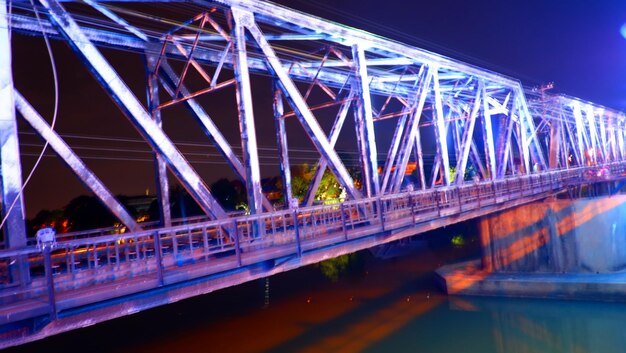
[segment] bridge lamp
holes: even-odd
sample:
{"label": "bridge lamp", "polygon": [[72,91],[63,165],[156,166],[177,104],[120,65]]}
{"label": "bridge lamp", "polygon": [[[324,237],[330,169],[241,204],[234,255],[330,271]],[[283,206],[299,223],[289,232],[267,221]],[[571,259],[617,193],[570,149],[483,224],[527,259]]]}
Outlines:
{"label": "bridge lamp", "polygon": [[625,23],[621,26],[620,31],[621,35],[626,39],[626,23]]}

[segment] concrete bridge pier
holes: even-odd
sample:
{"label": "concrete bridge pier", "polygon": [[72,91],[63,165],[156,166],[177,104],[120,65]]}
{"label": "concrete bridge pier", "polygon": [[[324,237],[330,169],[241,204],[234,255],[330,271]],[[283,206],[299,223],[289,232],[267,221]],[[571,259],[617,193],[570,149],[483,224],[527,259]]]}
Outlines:
{"label": "concrete bridge pier", "polygon": [[626,301],[626,195],[616,195],[569,200],[547,200],[521,206],[483,217],[480,224],[482,255],[481,260],[446,266],[436,271],[448,294],[497,296]]}

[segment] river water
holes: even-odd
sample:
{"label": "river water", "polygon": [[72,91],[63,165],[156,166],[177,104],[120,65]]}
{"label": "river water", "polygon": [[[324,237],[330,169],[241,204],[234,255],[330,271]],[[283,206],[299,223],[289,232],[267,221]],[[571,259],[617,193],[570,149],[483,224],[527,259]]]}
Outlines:
{"label": "river water", "polygon": [[403,352],[444,353],[448,352],[507,353],[561,352],[590,353],[626,352],[626,304],[545,300],[448,297],[437,288],[433,271],[440,265],[477,255],[477,243],[470,241],[461,246],[446,244],[416,245],[408,255],[385,260],[375,257],[369,252],[362,252],[351,257],[346,270],[338,274],[325,271],[319,266],[312,266],[126,317],[7,350],[11,352],[148,352],[152,353],[179,352],[364,352],[399,353]]}

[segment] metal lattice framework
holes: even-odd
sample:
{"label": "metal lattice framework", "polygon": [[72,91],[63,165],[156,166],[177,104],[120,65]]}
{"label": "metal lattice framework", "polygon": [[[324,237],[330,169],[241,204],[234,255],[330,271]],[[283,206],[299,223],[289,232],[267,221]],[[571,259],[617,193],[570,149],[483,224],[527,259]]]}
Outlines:
{"label": "metal lattice framework", "polygon": [[[546,87],[526,90],[518,80],[264,1],[250,0],[116,2],[112,1],[0,0],[0,161],[5,248],[0,250],[0,329],[13,340],[0,340],[1,348],[175,301],[415,235],[429,230],[539,200],[584,184],[617,180],[626,175],[625,118],[623,113],[572,97],[546,94]],[[160,225],[138,223],[80,156],[31,104],[35,99],[15,90],[11,62],[12,46],[23,35],[45,36],[66,42],[153,150],[161,216]],[[17,118],[23,119],[129,231],[121,235],[99,230],[58,235],[57,240],[28,245],[25,228]],[[245,185],[251,214],[231,217],[214,197],[205,181],[163,127],[171,108],[184,107],[236,175]],[[287,202],[281,211],[261,191],[260,125],[275,126],[276,150],[285,200],[293,200],[290,157],[294,157],[294,124],[318,154],[314,176],[302,203]],[[170,216],[168,169],[208,216],[179,224]],[[122,57],[142,57],[145,74],[145,93],[138,94],[104,55],[103,48]],[[333,173],[350,199],[339,204],[312,206],[325,170]],[[232,115],[238,117],[237,142],[229,141],[220,116],[228,106],[220,101],[228,92],[233,94]],[[358,161],[358,180],[343,149],[346,141],[351,142]],[[57,323],[25,334],[20,325],[49,320]]]}
{"label": "metal lattice framework", "polygon": [[[415,167],[416,187],[422,189],[465,183],[470,170],[484,180],[498,180],[507,176],[624,160],[625,119],[622,113],[574,98],[525,89],[517,80],[414,47],[353,29],[267,2],[251,0],[192,1],[179,3],[151,1],[149,6],[144,3],[40,0],[34,4],[24,1],[12,1],[9,16],[7,0],[0,0],[0,53],[11,53],[10,31],[17,34],[44,35],[67,42],[155,152],[163,226],[171,225],[166,168],[170,169],[207,215],[215,220],[229,217],[201,178],[160,125],[162,110],[177,105],[185,106],[246,187],[251,213],[273,212],[273,206],[262,194],[256,125],[272,118],[275,125],[281,174],[286,199],[291,199],[291,171],[285,119],[297,119],[319,155],[318,167],[303,204],[311,205],[325,169],[331,170],[351,200],[397,193],[406,187],[407,167]],[[13,89],[10,54],[0,56],[0,131],[3,202],[6,214],[13,204],[6,227],[8,246],[16,249],[26,244],[21,194],[22,180],[17,134],[16,110],[108,208],[131,230],[141,229],[117,199],[29,103],[28,98]],[[242,157],[237,155],[199,98],[232,88],[237,100]],[[147,99],[138,97],[101,53],[100,46],[145,58]],[[354,115],[354,133],[349,135],[357,142],[362,185],[359,189],[335,147],[349,114]],[[255,97],[260,89],[272,89],[274,116],[255,116]],[[377,126],[390,123],[394,130],[389,142],[377,138]],[[325,132],[319,119],[334,117],[332,128]],[[270,85],[254,84],[255,80],[271,81]],[[172,5],[185,11],[169,13]]]}

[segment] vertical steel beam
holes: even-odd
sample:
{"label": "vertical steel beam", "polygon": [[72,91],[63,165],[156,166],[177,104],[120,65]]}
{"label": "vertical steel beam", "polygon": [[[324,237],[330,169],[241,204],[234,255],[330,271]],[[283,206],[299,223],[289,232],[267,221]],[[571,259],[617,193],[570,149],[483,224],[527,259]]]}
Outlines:
{"label": "vertical steel beam", "polygon": [[489,110],[489,106],[486,86],[483,81],[482,89],[483,103],[482,127],[484,148],[487,168],[487,171],[489,175],[491,180],[495,180],[497,175],[493,130],[491,115]]}
{"label": "vertical steel beam", "polygon": [[579,151],[579,155],[581,159],[580,161],[582,165],[580,166],[586,166],[585,157],[585,152],[586,148],[585,137],[586,137],[584,125],[582,118],[581,108],[578,102],[574,102],[572,107],[575,120],[576,128],[577,142],[577,146]]}
{"label": "vertical steel beam", "polygon": [[238,18],[249,31],[252,36],[265,56],[268,70],[277,77],[282,90],[304,128],[317,150],[327,161],[331,170],[341,185],[352,198],[357,199],[361,198],[361,194],[354,186],[353,180],[337,154],[331,146],[322,129],[312,113],[308,108],[302,96],[284,68],[280,62],[273,49],[263,35],[263,34],[254,21],[252,13],[234,8],[233,7],[232,12],[234,17]]}
{"label": "vertical steel beam", "polygon": [[205,213],[215,218],[227,218],[226,214],[211,194],[207,187],[201,179],[171,141],[155,123],[137,98],[93,44],[74,20],[56,0],[40,0],[41,4],[48,10],[51,22],[67,40],[74,51],[82,58],[84,63],[96,77],[100,83],[109,93],[124,113],[134,124],[142,135],[168,162],[174,173]]}
{"label": "vertical steel beam", "polygon": [[63,140],[47,123],[29,103],[24,98],[19,92],[15,91],[15,103],[17,108],[26,121],[49,145],[61,158],[66,164],[92,192],[96,195],[109,211],[125,225],[131,231],[139,231],[141,228],[127,211],[122,204],[118,202],[114,196],[100,180],[82,161]]}
{"label": "vertical steel beam", "polygon": [[589,156],[594,163],[597,163],[598,142],[599,142],[596,125],[595,121],[596,121],[595,113],[594,108],[590,104],[586,104],[584,111],[587,121],[589,128],[589,135],[591,142],[591,147],[590,145],[591,151]]}
{"label": "vertical steel beam", "polygon": [[381,184],[381,192],[383,193],[387,192],[387,186],[389,182],[392,170],[394,166],[394,162],[396,158],[405,126],[408,118],[408,115],[412,113],[410,109],[405,107],[404,110],[404,114],[401,115],[396,124],[396,128],[393,135],[383,170],[383,178]]}
{"label": "vertical steel beam", "polygon": [[418,125],[417,129],[415,133],[415,141],[416,167],[418,169],[420,185],[421,190],[426,190],[426,185],[424,167],[423,153],[421,141],[421,133]]}
{"label": "vertical steel beam", "polygon": [[606,124],[606,119],[609,117],[605,117],[604,110],[605,109],[601,109],[599,115],[598,123],[600,127],[600,138],[601,150],[604,163],[610,160],[610,152],[608,148],[608,144]]}
{"label": "vertical steel beam", "polygon": [[447,142],[447,130],[443,112],[442,97],[439,81],[438,72],[438,68],[432,68],[433,76],[433,88],[435,99],[434,110],[435,108],[435,134],[440,153],[443,169],[443,184],[447,186],[450,185],[449,158]]}
{"label": "vertical steel beam", "polygon": [[237,83],[237,98],[241,139],[246,173],[246,185],[248,200],[248,205],[251,213],[254,214],[261,211],[262,207],[262,194],[260,180],[260,170],[253,110],[251,86],[248,65],[245,32],[245,28],[242,17],[238,11],[233,10],[233,32],[231,37],[234,42],[235,52],[233,65],[235,78]]}
{"label": "vertical steel beam", "polygon": [[520,115],[520,120],[522,129],[524,132],[523,136],[527,134],[526,142],[524,145],[524,150],[529,153],[528,158],[532,154],[537,163],[543,168],[547,168],[547,164],[539,141],[537,135],[535,125],[532,114],[530,112],[524,95],[523,94],[523,90],[520,85],[517,96],[519,97]]}
{"label": "vertical steel beam", "polygon": [[[171,216],[169,192],[169,183],[167,173],[167,164],[163,157],[158,153],[154,153],[155,182],[156,188],[157,198],[159,206],[160,221],[162,226],[167,227],[171,227]],[[159,99],[158,78],[156,68],[157,56],[146,52],[145,56],[147,92],[148,111],[155,123],[162,129],[162,119],[160,110],[156,108],[159,106]]]}
{"label": "vertical steel beam", "polygon": [[568,146],[566,138],[566,122],[561,120],[559,123],[559,138],[560,144],[559,148],[560,154],[558,168],[569,168],[569,162],[568,157],[569,151],[567,146]]}
{"label": "vertical steel beam", "polygon": [[626,158],[626,155],[624,139],[626,131],[626,125],[625,123],[626,117],[624,114],[620,113],[617,118],[616,121],[617,119],[616,125],[619,127],[615,130],[617,130],[617,134],[619,157],[622,160]]}
{"label": "vertical steel beam", "polygon": [[354,87],[357,93],[357,104],[355,112],[355,125],[360,157],[360,163],[363,174],[363,181],[367,198],[377,196],[380,191],[378,172],[377,149],[376,145],[370,93],[369,86],[369,79],[364,49],[362,45],[356,44],[352,46],[352,52],[355,72]]}
{"label": "vertical steel beam", "polygon": [[[7,1],[0,0],[0,167],[2,195],[2,220],[6,219],[4,227],[4,240],[8,248],[17,249],[27,245],[23,199],[21,195],[22,191],[22,175],[15,109],[15,96],[12,73],[12,61],[11,42],[9,30]],[[28,263],[25,258],[19,258],[9,271],[13,281],[19,282],[23,285],[30,281]]]}
{"label": "vertical steel beam", "polygon": [[[245,183],[247,178],[245,168],[243,164],[239,159],[226,139],[215,124],[212,119],[199,103],[194,98],[184,99],[184,103],[194,118],[201,126],[207,136],[222,155],[238,177]],[[179,95],[188,96],[191,94],[184,84],[178,85],[180,79],[166,60],[162,60],[160,64],[160,73],[161,81],[165,90],[174,100],[178,97],[174,94],[177,86],[180,90]],[[272,211],[273,207],[264,195],[262,201],[265,210]]]}
{"label": "vertical steel beam", "polygon": [[[584,155],[581,155],[581,148],[580,143],[582,142],[577,143],[574,139],[574,134],[570,123],[566,123],[565,127],[567,130],[567,135],[569,143],[569,149],[572,153],[576,162],[577,166],[581,166],[584,165]],[[580,141],[580,138],[578,137],[578,133],[576,133],[577,137],[577,141]]]}
{"label": "vertical steel beam", "polygon": [[530,163],[529,140],[528,133],[528,129],[524,122],[526,118],[525,116],[525,112],[522,106],[523,104],[522,92],[516,92],[516,97],[518,101],[518,114],[519,118],[518,133],[518,142],[519,150],[522,160],[523,164],[524,173],[528,174],[531,172]]}
{"label": "vertical steel beam", "polygon": [[619,160],[617,149],[617,143],[616,136],[617,132],[616,123],[616,118],[613,113],[608,117],[607,128],[607,133],[609,136],[609,141],[611,156],[611,161],[615,161]]}
{"label": "vertical steel beam", "polygon": [[273,83],[274,95],[273,105],[276,130],[277,144],[279,156],[283,193],[284,205],[290,208],[296,205],[292,205],[291,201],[293,197],[291,181],[291,173],[288,152],[287,134],[285,127],[285,122],[283,117],[284,111],[282,94],[276,82]]}
{"label": "vertical steel beam", "polygon": [[559,150],[561,145],[560,140],[561,133],[560,132],[560,122],[555,119],[551,121],[550,130],[550,134],[549,157],[549,169],[557,169],[559,164],[558,158],[560,153],[559,154]]}

